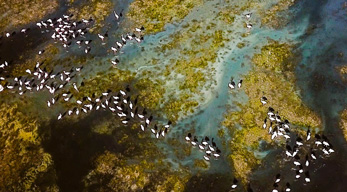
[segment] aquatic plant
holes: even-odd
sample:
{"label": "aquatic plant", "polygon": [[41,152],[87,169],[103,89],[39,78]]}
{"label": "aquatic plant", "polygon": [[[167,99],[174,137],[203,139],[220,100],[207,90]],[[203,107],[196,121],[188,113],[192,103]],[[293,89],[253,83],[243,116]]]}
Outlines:
{"label": "aquatic plant", "polygon": [[341,112],[339,125],[344,135],[345,140],[347,141],[347,109],[345,109]]}
{"label": "aquatic plant", "polygon": [[346,82],[347,80],[347,66],[345,65],[337,67],[336,68],[336,69],[340,76],[343,81]]}
{"label": "aquatic plant", "polygon": [[124,156],[107,151],[98,157],[97,158],[94,163],[95,168],[89,172],[84,181],[86,189],[92,188],[96,188],[100,191],[140,191],[144,190],[153,191],[183,191],[185,184],[189,178],[189,175],[184,171],[173,171],[167,168],[163,163],[145,160],[135,159],[128,161]]}
{"label": "aquatic plant", "polygon": [[[302,101],[295,87],[295,79],[293,72],[296,62],[290,58],[294,58],[293,46],[289,44],[273,41],[269,41],[269,43],[261,48],[261,52],[253,56],[252,60],[253,64],[253,68],[244,78],[243,89],[248,97],[247,103],[238,105],[240,110],[227,113],[223,122],[223,126],[227,127],[233,139],[229,143],[232,153],[229,157],[237,175],[242,178],[243,182],[247,182],[248,176],[252,170],[261,164],[261,160],[254,155],[254,151],[259,151],[259,141],[264,141],[271,145],[279,145],[284,142],[274,141],[270,139],[270,135],[268,134],[266,129],[262,129],[263,121],[267,115],[267,111],[269,106],[273,107],[283,119],[287,119],[291,124],[295,126],[312,127],[316,128],[321,126],[321,121],[317,114],[308,108]],[[262,96],[268,97],[268,103],[264,106],[259,102]],[[292,126],[292,131],[302,134],[299,128],[297,132]],[[238,129],[239,125],[242,129]]]}
{"label": "aquatic plant", "polygon": [[182,19],[196,6],[200,5],[204,1],[200,0],[174,0],[170,1],[160,0],[136,0],[131,3],[127,16],[134,26],[138,27],[140,26],[144,26],[146,30],[143,32],[146,34],[151,34],[159,32],[163,30],[165,24],[170,23],[176,22]]}
{"label": "aquatic plant", "polygon": [[159,108],[159,105],[162,98],[165,92],[165,90],[163,87],[163,82],[158,80],[152,80],[147,77],[143,77],[143,78],[138,79],[134,85],[134,87],[138,90],[139,94],[138,95],[139,103],[143,106],[149,109],[154,110]]}
{"label": "aquatic plant", "polygon": [[195,159],[194,162],[194,167],[199,168],[207,169],[209,166],[206,162],[205,160],[199,159]]}
{"label": "aquatic plant", "polygon": [[274,28],[278,28],[284,26],[286,22],[286,18],[280,14],[282,12],[287,10],[296,3],[296,0],[279,0],[278,2],[271,6],[271,8],[266,8],[266,11],[262,10],[261,10],[258,12],[262,14],[261,19],[262,17],[261,21],[262,25],[263,25]]}
{"label": "aquatic plant", "polygon": [[114,5],[113,1],[105,0],[90,0],[92,1],[87,1],[83,3],[77,7],[69,8],[69,12],[74,14],[77,19],[77,20],[86,19],[92,18],[94,20],[94,24],[90,30],[90,32],[92,32],[100,30],[100,28],[104,26],[104,21],[106,17],[110,15],[113,9]]}
{"label": "aquatic plant", "polygon": [[[0,189],[7,191],[37,191],[39,188],[45,191],[49,188],[54,189],[56,188],[55,179],[55,174],[53,170],[53,163],[51,155],[45,152],[41,146],[41,140],[38,134],[38,126],[36,122],[28,117],[19,112],[17,105],[9,106],[5,104],[1,104],[0,113],[0,149],[1,153],[0,170]],[[52,180],[46,183],[40,183],[43,178],[48,176],[52,176]]]}
{"label": "aquatic plant", "polygon": [[0,32],[23,25],[29,24],[34,21],[37,21],[47,15],[53,12],[59,5],[58,0],[49,0],[51,1],[43,0],[9,0],[11,1],[5,0],[7,1],[0,1]]}

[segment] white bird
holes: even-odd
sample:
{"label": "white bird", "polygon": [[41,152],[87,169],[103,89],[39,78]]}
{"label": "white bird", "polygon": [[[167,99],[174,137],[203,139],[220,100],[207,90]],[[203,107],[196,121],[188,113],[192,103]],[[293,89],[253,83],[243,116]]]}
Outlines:
{"label": "white bird", "polygon": [[329,143],[326,141],[324,141],[322,142],[324,146],[329,146]]}
{"label": "white bird", "polygon": [[118,51],[117,50],[115,47],[111,47],[111,51],[112,50],[114,54]]}
{"label": "white bird", "polygon": [[216,153],[214,153],[213,156],[217,158],[220,157],[220,154]]}
{"label": "white bird", "polygon": [[307,141],[310,140],[311,136],[311,133],[309,128],[307,131],[307,138],[306,139]]}
{"label": "white bird", "polygon": [[191,139],[191,135],[192,137],[191,133],[188,133],[188,134],[185,138],[186,141],[190,141]]}
{"label": "white bird", "polygon": [[267,102],[267,98],[263,96],[262,98],[261,96],[261,102],[264,106]]}
{"label": "white bird", "polygon": [[264,120],[263,129],[266,129],[267,125],[266,123],[266,119]]}
{"label": "white bird", "polygon": [[281,179],[280,178],[280,174],[277,174],[276,176],[275,183],[279,183]]}
{"label": "white bird", "polygon": [[234,89],[235,87],[235,83],[232,79],[228,84],[228,86],[230,89]]}
{"label": "white bird", "polygon": [[119,16],[114,10],[113,12],[116,20],[120,19],[119,18]]}
{"label": "white bird", "polygon": [[247,17],[245,18],[250,19],[252,15],[252,13],[248,13],[244,15]]}
{"label": "white bird", "polygon": [[62,114],[60,113],[58,117],[58,121],[59,120],[62,118]]}
{"label": "white bird", "polygon": [[38,22],[38,23],[35,24],[40,28],[42,27],[42,24]]}
{"label": "white bird", "polygon": [[309,173],[307,170],[305,173],[305,181],[306,183],[310,183],[310,178]]}
{"label": "white bird", "polygon": [[284,136],[286,140],[291,138],[290,137],[290,136],[286,134],[282,135]]}
{"label": "white bird", "polygon": [[79,92],[78,88],[77,87],[76,83],[73,83],[73,86],[76,91]]}
{"label": "white bird", "polygon": [[117,65],[119,61],[117,58],[116,59],[111,61],[111,62],[113,65]]}
{"label": "white bird", "polygon": [[142,40],[142,38],[135,37],[135,39],[139,44]]}
{"label": "white bird", "polygon": [[238,84],[238,88],[241,88],[243,80],[240,80]]}
{"label": "white bird", "polygon": [[300,166],[301,165],[300,162],[296,161],[294,161],[293,164],[297,166]]}
{"label": "white bird", "polygon": [[252,29],[253,25],[250,23],[246,23],[246,26],[248,29]]}
{"label": "white bird", "polygon": [[238,180],[235,178],[233,179],[233,183],[231,187],[233,189],[235,189],[237,186]]}
{"label": "white bird", "polygon": [[211,160],[210,159],[209,157],[204,155],[203,158],[207,161]]}
{"label": "white bird", "polygon": [[123,45],[117,41],[116,44],[119,48],[122,48]]}
{"label": "white bird", "polygon": [[105,37],[103,35],[99,34],[98,33],[98,37],[103,41]]}
{"label": "white bird", "polygon": [[122,90],[118,91],[124,96],[127,94]]}
{"label": "white bird", "polygon": [[272,140],[277,137],[277,133],[278,132],[274,131],[271,138]]}
{"label": "white bird", "polygon": [[286,151],[287,158],[288,157],[292,157],[292,154],[288,151]]}
{"label": "white bird", "polygon": [[135,28],[136,33],[137,32],[141,32],[144,28],[142,27],[140,28]]}

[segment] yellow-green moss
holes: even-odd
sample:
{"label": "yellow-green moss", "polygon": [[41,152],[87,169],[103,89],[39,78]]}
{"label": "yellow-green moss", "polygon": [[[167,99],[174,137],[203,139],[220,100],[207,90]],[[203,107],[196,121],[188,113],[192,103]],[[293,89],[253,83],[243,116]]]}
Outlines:
{"label": "yellow-green moss", "polygon": [[261,18],[262,25],[268,26],[269,27],[278,28],[285,25],[286,24],[286,20],[284,16],[280,16],[279,13],[287,10],[293,5],[295,4],[296,0],[278,0],[280,1],[273,5],[272,5],[270,9],[265,9],[267,10],[261,9],[260,8],[259,13],[261,13]]}
{"label": "yellow-green moss", "polygon": [[159,32],[163,30],[165,24],[175,22],[180,20],[186,16],[194,7],[201,4],[203,0],[174,0],[170,1],[160,0],[134,0],[129,7],[129,11],[127,15],[129,17],[130,21],[134,23],[134,26],[144,26],[146,30],[145,31],[146,34],[150,34]]}
{"label": "yellow-green moss", "polygon": [[236,45],[239,49],[243,49],[241,48],[245,47],[245,43],[241,42]]}
{"label": "yellow-green moss", "polygon": [[339,124],[342,131],[344,135],[345,140],[347,141],[347,109],[346,109],[342,111],[341,114],[340,118],[340,122]]}
{"label": "yellow-green moss", "polygon": [[95,168],[89,172],[84,181],[86,189],[90,187],[96,188],[100,191],[143,191],[145,187],[148,191],[183,191],[186,183],[190,177],[185,171],[173,171],[163,167],[163,162],[152,162],[145,160],[132,160],[133,163],[128,163],[124,156],[123,156],[106,151],[106,152],[98,157],[95,162]]}
{"label": "yellow-green moss", "polygon": [[347,81],[347,65],[343,65],[343,66],[336,67],[337,72],[340,74],[341,79],[345,82]]}
{"label": "yellow-green moss", "polygon": [[[41,140],[38,134],[38,126],[36,122],[23,115],[18,109],[17,105],[10,106],[2,104],[0,108],[0,150],[1,154],[0,169],[0,189],[7,191],[35,191],[38,187],[36,184],[37,179],[52,171],[53,162],[51,155],[45,152],[41,146]],[[53,188],[51,189],[57,188],[53,180],[50,184],[40,185],[40,188],[44,189]]]}
{"label": "yellow-green moss", "polygon": [[[252,70],[244,77],[244,82],[242,88],[248,97],[248,101],[244,104],[239,104],[240,111],[229,112],[225,117],[223,125],[228,128],[233,139],[229,142],[232,153],[229,157],[235,169],[237,175],[241,178],[243,182],[247,182],[248,176],[252,170],[261,164],[261,160],[257,159],[253,152],[259,149],[259,141],[264,141],[270,144],[281,144],[279,143],[273,143],[266,129],[262,129],[263,121],[267,115],[267,111],[269,106],[273,107],[283,119],[288,119],[291,124],[308,127],[312,127],[316,128],[321,126],[321,121],[319,117],[303,103],[295,87],[295,78],[293,71],[296,64],[293,58],[293,46],[288,44],[282,44],[275,41],[270,41],[268,45],[264,46],[259,54],[255,54],[252,59],[254,65]],[[265,95],[268,99],[268,103],[264,107],[261,103],[260,98]],[[237,129],[236,126],[241,126],[243,129]]]}
{"label": "yellow-green moss", "polygon": [[7,29],[16,27],[21,25],[25,25],[33,21],[37,21],[55,10],[59,6],[58,0],[48,0],[50,1],[44,0],[5,0],[0,2],[0,31],[3,31]]}
{"label": "yellow-green moss", "polygon": [[295,64],[295,58],[292,52],[293,46],[289,44],[285,43],[278,43],[280,42],[270,40],[270,44],[266,45],[261,48],[261,53],[253,56],[252,61],[257,67],[264,68],[273,72],[280,73],[288,72],[292,72],[294,70]]}
{"label": "yellow-green moss", "polygon": [[206,160],[196,159],[194,161],[194,167],[206,169],[210,166],[204,161]]}
{"label": "yellow-green moss", "polygon": [[85,19],[93,18],[94,19],[94,23],[93,27],[89,30],[92,32],[94,31],[98,31],[100,28],[104,26],[104,21],[106,17],[110,15],[114,7],[114,3],[112,1],[108,0],[91,0],[89,1],[84,3],[79,7],[75,7],[70,9],[69,12],[74,14],[78,20]]}

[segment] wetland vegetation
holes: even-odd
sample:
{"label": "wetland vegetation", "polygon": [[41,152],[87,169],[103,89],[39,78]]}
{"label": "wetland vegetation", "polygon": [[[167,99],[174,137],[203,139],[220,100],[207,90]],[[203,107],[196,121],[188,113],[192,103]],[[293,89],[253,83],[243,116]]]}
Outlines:
{"label": "wetland vegetation", "polygon": [[[282,142],[274,142],[270,137],[266,129],[262,129],[262,125],[264,120],[267,115],[267,111],[269,106],[273,107],[279,114],[283,118],[289,120],[292,125],[292,130],[299,129],[295,127],[302,127],[321,128],[321,121],[319,116],[311,110],[303,103],[295,86],[295,79],[293,72],[296,62],[294,59],[293,45],[270,40],[268,45],[263,46],[260,53],[254,55],[252,59],[253,67],[251,71],[244,77],[244,84],[243,88],[248,98],[247,104],[239,104],[240,111],[231,111],[225,115],[225,119],[223,124],[229,131],[232,138],[229,143],[232,153],[229,157],[238,175],[246,182],[252,170],[261,164],[261,159],[258,159],[254,154],[255,151],[259,151],[259,141],[263,141],[271,145],[280,145]],[[268,99],[268,103],[264,107],[261,103],[260,98],[265,95]],[[237,128],[239,125],[242,129]]]}

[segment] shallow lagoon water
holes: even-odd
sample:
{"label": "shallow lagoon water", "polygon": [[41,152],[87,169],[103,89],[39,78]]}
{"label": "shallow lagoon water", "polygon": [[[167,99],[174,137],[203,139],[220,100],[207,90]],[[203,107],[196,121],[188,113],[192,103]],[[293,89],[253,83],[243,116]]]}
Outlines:
{"label": "shallow lagoon water", "polygon": [[[167,156],[167,161],[186,166],[203,174],[200,187],[204,188],[202,184],[214,180],[216,175],[220,176],[219,184],[233,177],[232,169],[227,160],[227,155],[233,153],[220,141],[231,139],[226,134],[225,138],[219,138],[217,134],[227,109],[238,110],[237,103],[243,103],[247,101],[246,95],[242,91],[232,93],[226,86],[232,76],[237,81],[251,69],[251,58],[255,53],[259,53],[261,47],[267,44],[269,38],[283,42],[290,41],[300,45],[298,49],[302,54],[302,62],[296,67],[297,85],[301,91],[301,95],[305,103],[321,115],[324,125],[324,133],[333,139],[331,141],[337,152],[331,158],[318,161],[311,171],[311,184],[304,186],[300,183],[292,183],[293,191],[343,191],[347,187],[347,183],[342,182],[347,180],[347,146],[341,131],[338,126],[338,112],[346,106],[346,85],[341,80],[334,67],[346,64],[346,48],[347,36],[342,35],[346,30],[346,10],[341,8],[342,0],[321,1],[303,0],[291,8],[289,17],[290,21],[286,26],[280,29],[269,29],[261,27],[257,24],[248,37],[236,39],[228,43],[219,52],[216,64],[217,68],[216,84],[206,95],[207,100],[192,114],[186,116],[179,120],[169,133],[168,137],[184,143],[181,136],[192,130],[198,135],[207,135],[216,139],[217,144],[223,152],[223,156],[217,161],[211,161],[209,170],[203,171],[193,168],[194,160],[202,158],[202,153],[196,149],[192,149],[192,154],[179,161],[171,150],[177,150],[164,140],[159,142],[158,146],[163,148]],[[59,186],[64,191],[81,189],[80,179],[91,169],[90,158],[106,149],[115,151],[112,139],[91,133],[89,123],[98,119],[108,117],[113,118],[107,113],[93,113],[71,124],[65,122],[61,124],[53,120],[46,126],[41,127],[43,133],[51,135],[51,139],[43,143],[46,150],[51,153],[56,164]],[[159,44],[161,40],[165,41],[175,32],[182,30],[183,25],[192,21],[212,14],[216,4],[222,1],[216,0],[207,2],[195,9],[181,22],[166,25],[165,31],[152,35],[146,36],[145,41],[139,45],[135,44],[126,45],[120,58],[119,68],[136,72],[153,66],[147,64],[152,57],[157,57],[161,60],[169,59],[163,54],[156,52],[154,48]],[[282,173],[289,170],[288,166],[280,167],[276,162],[280,153],[277,149],[257,152],[266,163],[257,171],[252,174],[250,180],[255,191],[270,191],[272,178],[281,168]],[[106,72],[110,66],[109,59],[115,57],[110,53],[105,55],[106,47],[92,49],[93,59],[86,64],[85,77],[92,76],[99,72]],[[115,25],[107,25],[102,31],[115,31],[115,36],[110,36],[108,42],[114,42],[123,31]],[[231,26],[233,36],[243,33],[245,29],[241,27],[242,20],[236,18],[235,26]],[[116,1],[117,10],[125,9],[131,1]],[[228,190],[230,183],[224,182],[225,186],[219,188],[215,186],[207,189],[213,191],[221,191]],[[66,57],[78,50],[77,46],[67,53],[63,51],[58,57]],[[91,35],[86,37],[93,40],[92,47],[100,43],[97,37]],[[249,41],[244,48],[238,49],[236,44],[244,40]],[[38,47],[48,39],[33,40]],[[307,26],[314,26],[312,33],[306,33]],[[55,115],[60,110],[58,106],[50,112]],[[31,32],[32,37],[42,36],[35,32]],[[15,43],[24,40],[19,37],[11,43]],[[345,53],[341,59],[337,55],[341,52]],[[106,22],[112,22],[111,15]],[[127,64],[135,60],[135,65]],[[102,60],[101,65],[94,64]],[[6,46],[9,42],[5,42],[2,46]],[[188,182],[187,190],[191,189]],[[40,106],[38,98],[36,105]],[[178,52],[170,56],[175,57]]]}

